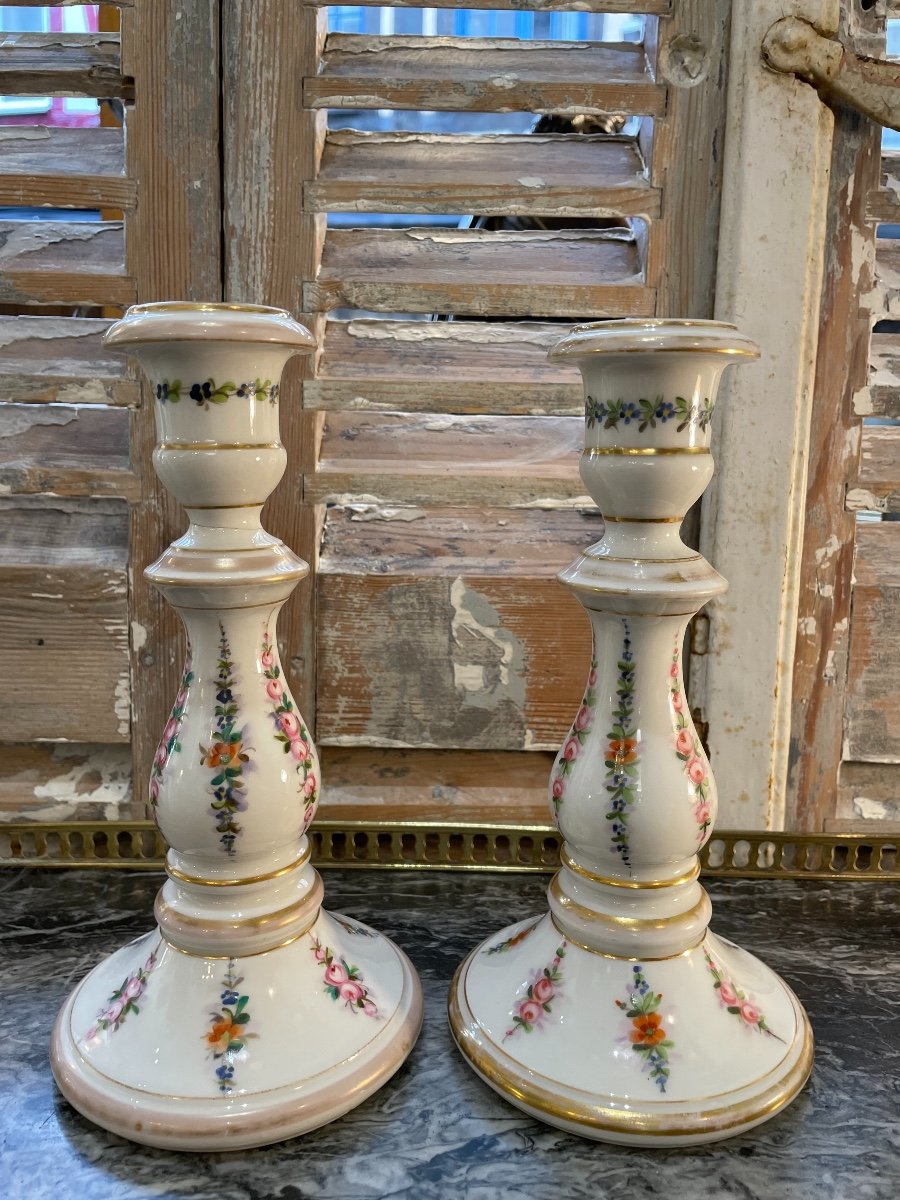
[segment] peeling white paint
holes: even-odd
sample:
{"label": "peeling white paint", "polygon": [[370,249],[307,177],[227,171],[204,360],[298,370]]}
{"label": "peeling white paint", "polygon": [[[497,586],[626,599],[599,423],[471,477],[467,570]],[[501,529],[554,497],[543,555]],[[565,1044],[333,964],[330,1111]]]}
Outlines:
{"label": "peeling white paint", "polygon": [[[60,773],[33,787],[34,799],[48,801],[43,808],[28,808],[28,818],[35,820],[61,820],[77,818],[79,807],[105,805],[108,818],[113,819],[120,814],[122,806],[131,798],[131,752],[129,746],[89,746],[78,743],[58,743],[53,746],[53,759],[60,762]],[[20,819],[16,810],[0,811],[0,823]]]}
{"label": "peeling white paint", "polygon": [[540,177],[521,177],[516,180],[517,183],[526,188],[531,189],[541,189],[547,186],[546,181]]}
{"label": "peeling white paint", "polygon": [[116,685],[114,696],[114,712],[118,722],[117,728],[118,734],[127,736],[130,732],[131,704],[130,672],[127,670],[120,675]]}
{"label": "peeling white paint", "polygon": [[428,515],[426,510],[410,506],[393,506],[374,504],[351,504],[347,506],[351,513],[351,521],[391,521],[410,522],[424,518]]}
{"label": "peeling white paint", "polygon": [[[504,699],[511,701],[519,713],[524,712],[525,690],[523,649],[520,640],[501,625],[499,615],[486,598],[468,586],[460,576],[452,581],[450,590],[451,618],[451,635],[453,646],[452,666],[455,686],[465,704],[476,707],[494,709]],[[488,643],[490,648],[489,663],[485,663],[483,657],[483,643]]]}
{"label": "peeling white paint", "polygon": [[862,796],[855,796],[852,801],[852,805],[855,815],[866,820],[877,821],[895,819],[900,813],[895,806],[890,807],[882,801]]}
{"label": "peeling white paint", "polygon": [[862,488],[852,488],[847,491],[845,506],[847,510],[852,512],[867,511],[879,512],[886,511],[887,505],[887,500],[876,496],[872,493]]}
{"label": "peeling white paint", "polygon": [[[457,341],[465,345],[476,344],[528,344],[548,348],[560,339],[560,326],[531,322],[519,322],[502,326],[464,322],[414,322],[406,323],[359,319],[349,322],[346,333],[355,338],[409,343]],[[572,378],[577,380],[577,371],[571,370]]]}
{"label": "peeling white paint", "polygon": [[517,509],[564,510],[579,509],[596,510],[596,506],[591,498],[585,495],[566,498],[560,498],[546,497],[518,503],[510,506]]}
{"label": "peeling white paint", "polygon": [[852,399],[853,410],[856,415],[862,417],[872,414],[874,410],[870,386],[864,386],[855,392]]}
{"label": "peeling white paint", "polygon": [[136,653],[142,650],[146,644],[148,637],[148,631],[139,621],[131,621],[131,636],[132,648]]}
{"label": "peeling white paint", "polygon": [[831,534],[826,542],[823,546],[816,550],[815,557],[817,566],[821,566],[829,561],[837,552],[840,548],[840,542],[836,535]]}
{"label": "peeling white paint", "polygon": [[815,616],[807,616],[800,619],[798,623],[798,631],[801,636],[814,637],[817,629],[817,622]]}
{"label": "peeling white paint", "polygon": [[835,657],[835,652],[833,649],[828,651],[825,665],[823,671],[823,680],[827,683],[832,683],[836,680]]}
{"label": "peeling white paint", "polygon": [[0,439],[10,438],[39,426],[64,426],[76,420],[78,415],[76,408],[59,405],[47,406],[4,404],[0,417]]}

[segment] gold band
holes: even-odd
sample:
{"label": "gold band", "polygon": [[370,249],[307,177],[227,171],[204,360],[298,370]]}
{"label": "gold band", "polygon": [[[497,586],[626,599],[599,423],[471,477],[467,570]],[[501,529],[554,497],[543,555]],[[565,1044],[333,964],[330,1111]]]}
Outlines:
{"label": "gold band", "polygon": [[604,524],[615,523],[647,523],[652,524],[675,523],[681,524],[684,520],[684,516],[668,517],[648,517],[626,516],[608,516],[601,514]]}
{"label": "gold band", "polygon": [[260,883],[281,877],[302,866],[310,860],[311,852],[308,842],[307,848],[299,858],[285,866],[269,872],[250,877],[235,879],[210,879],[189,875],[166,863],[166,871],[170,877],[181,882],[197,886],[218,887],[234,887]]}
{"label": "gold band", "polygon": [[557,874],[550,883],[548,890],[549,894],[562,910],[590,924],[617,931],[621,930],[638,933],[656,931],[665,932],[697,916],[709,905],[708,897],[702,891],[700,900],[690,909],[669,917],[653,918],[614,916],[598,912],[587,907],[563,892]]}
{"label": "gold band", "polygon": [[699,941],[683,950],[667,955],[660,956],[615,954],[609,951],[600,950],[573,936],[567,931],[562,928],[551,912],[550,917],[551,923],[560,935],[566,941],[591,954],[611,960],[627,962],[658,962],[672,960],[689,954],[703,944],[706,936],[705,930]]}
{"label": "gold band", "polygon": [[662,455],[679,455],[710,454],[708,447],[687,446],[683,447],[628,447],[620,446],[598,447],[586,447],[582,453],[582,457],[592,458],[605,455],[647,456]]}
{"label": "gold band", "polygon": [[214,451],[278,449],[284,449],[282,442],[256,443],[201,443],[170,441],[164,441],[157,444],[156,449],[161,450],[196,451],[200,450],[210,452]]}
{"label": "gold band", "polygon": [[162,933],[162,939],[168,948],[188,957],[204,960],[216,960],[227,961],[233,959],[242,959],[258,956],[279,950],[292,944],[310,932],[319,915],[318,910],[315,917],[308,927],[284,940],[262,950],[225,955],[191,951],[175,944]]}
{"label": "gold band", "polygon": [[575,873],[593,882],[608,886],[635,889],[656,889],[676,886],[688,883],[697,879],[700,873],[700,865],[698,859],[691,869],[680,876],[665,880],[655,881],[641,881],[618,879],[597,874],[582,866],[574,860],[564,844],[560,852],[560,859],[562,864]]}

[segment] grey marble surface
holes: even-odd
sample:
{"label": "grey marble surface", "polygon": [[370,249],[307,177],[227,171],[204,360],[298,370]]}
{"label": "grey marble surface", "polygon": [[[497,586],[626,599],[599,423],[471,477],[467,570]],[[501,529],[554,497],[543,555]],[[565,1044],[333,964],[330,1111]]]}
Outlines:
{"label": "grey marble surface", "polygon": [[3,919],[0,941],[0,1198],[11,1200],[189,1197],[193,1200],[459,1200],[634,1200],[663,1197],[667,1200],[893,1200],[900,1192],[900,1131],[897,1102],[900,1059],[900,884],[709,881],[717,931],[740,942],[782,973],[808,1008],[817,1039],[816,1065],[810,1085],[787,1111],[749,1134],[704,1148],[650,1152],[591,1143],[539,1124],[507,1105],[470,1072],[452,1045],[445,1018],[445,996],[452,973],[465,951],[503,925],[543,909],[545,878],[533,876],[330,871],[325,875],[327,906],[373,923],[403,945],[421,973],[426,995],[426,1029],[406,1066],[372,1099],[332,1125],[276,1147],[217,1155],[186,1155],[145,1149],[105,1133],[81,1118],[56,1093],[47,1061],[47,1042],[56,1011],[71,987],[103,954],[148,928],[158,876],[119,873],[14,871],[0,873]]}

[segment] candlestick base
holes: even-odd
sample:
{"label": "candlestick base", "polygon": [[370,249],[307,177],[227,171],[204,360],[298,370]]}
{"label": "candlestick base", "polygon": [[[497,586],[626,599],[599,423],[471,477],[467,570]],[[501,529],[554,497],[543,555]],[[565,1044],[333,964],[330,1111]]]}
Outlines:
{"label": "candlestick base", "polygon": [[51,1062],[60,1091],[84,1116],[119,1135],[152,1146],[178,1150],[215,1151],[256,1147],[300,1134],[329,1122],[364,1101],[400,1067],[418,1036],[422,1018],[421,987],[408,959],[390,940],[356,920],[320,911],[312,927],[279,948],[239,958],[218,958],[187,954],[164,941],[158,931],[138,939],[100,963],[74,991],[59,1014],[52,1037]]}
{"label": "candlestick base", "polygon": [[514,924],[480,945],[459,967],[450,993],[450,1023],[455,1040],[473,1068],[494,1089],[525,1112],[568,1131],[605,1142],[658,1147],[701,1144],[736,1135],[772,1117],[793,1099],[810,1075],[813,1053],[812,1033],[804,1011],[787,985],[755,957],[708,931],[697,946],[673,957],[638,961],[602,955],[571,942],[548,916]]}

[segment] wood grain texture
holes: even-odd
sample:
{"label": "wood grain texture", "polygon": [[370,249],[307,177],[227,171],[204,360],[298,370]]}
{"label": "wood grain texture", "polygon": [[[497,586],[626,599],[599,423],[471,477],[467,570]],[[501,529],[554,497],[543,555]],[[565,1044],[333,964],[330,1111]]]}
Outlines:
{"label": "wood grain texture", "polygon": [[450,135],[407,133],[367,133],[342,129],[328,134],[318,178],[304,186],[305,207],[322,212],[543,215],[589,217],[627,215],[647,217],[659,213],[659,192],[649,184],[636,143],[627,138],[573,135]]}
{"label": "wood grain texture", "polygon": [[0,492],[6,495],[46,493],[73,496],[119,496],[136,500],[140,492],[140,482],[130,469],[128,454],[128,413],[122,410],[74,405],[27,405],[5,404],[0,407]]}
{"label": "wood grain texture", "polygon": [[[325,116],[301,108],[300,79],[316,72],[325,35],[326,13],[274,0],[237,0],[222,7],[223,69],[223,200],[226,235],[224,266],[226,299],[280,306],[300,316],[303,281],[315,278],[324,234],[324,218],[308,215],[301,205],[306,180],[316,176],[324,136]],[[312,364],[296,358],[288,367],[281,385],[281,436],[289,457],[286,475],[264,509],[264,526],[310,562],[314,572],[301,583],[279,618],[279,644],[291,688],[310,728],[315,731],[315,580],[317,515],[302,501],[302,463],[312,459],[312,417],[301,412],[302,381],[311,374]]]}
{"label": "wood grain texture", "polygon": [[[219,85],[219,0],[154,0],[122,12],[123,71],[135,78],[135,102],[126,115],[126,161],[128,175],[138,181],[139,204],[126,223],[126,261],[140,300],[220,300],[222,293]],[[142,478],[143,499],[131,509],[129,581],[133,705],[132,734],[135,797],[141,802],[146,795],[148,771],[175,691],[184,656],[184,641],[178,620],[141,573],[185,527],[184,513],[159,485],[149,463],[155,440],[153,403],[145,384],[142,405],[131,416],[130,456]]]}
{"label": "wood grain texture", "polygon": [[3,564],[3,594],[0,600],[0,685],[4,698],[4,715],[0,727],[0,741],[11,742],[37,739],[115,742],[128,742],[130,733],[130,689],[126,568],[124,553],[116,567],[94,565],[86,555],[77,563],[61,564]]}
{"label": "wood grain texture", "polygon": [[552,752],[421,750],[323,746],[320,753],[325,791],[317,815],[322,819],[370,819],[477,821],[509,822],[518,825],[530,822],[543,823],[548,819],[548,780],[554,757]]}
{"label": "wood grain texture", "polygon": [[900,673],[895,666],[900,660],[900,523],[892,521],[861,525],[858,529],[848,669],[845,758],[858,762],[883,762],[900,763]]}
{"label": "wood grain texture", "polygon": [[123,406],[132,406],[139,401],[139,384],[126,377],[124,360],[107,352],[101,345],[102,335],[111,322],[87,318],[19,317],[0,317],[0,402],[48,404],[60,403]]}
{"label": "wood grain texture", "polygon": [[120,64],[120,45],[118,36],[112,33],[32,33],[0,32],[0,92],[13,95],[87,96],[93,98],[121,97],[130,100],[134,94],[132,79],[123,76]]}
{"label": "wood grain texture", "polygon": [[603,533],[598,513],[573,510],[531,511],[476,507],[468,495],[462,507],[445,511],[387,508],[370,503],[329,511],[323,538],[319,576],[319,654],[330,667],[319,678],[320,741],[330,745],[460,746],[464,751],[456,770],[465,775],[470,754],[479,749],[557,749],[577,707],[590,650],[590,629],[579,604],[555,581],[555,574]]}
{"label": "wood grain texture", "polygon": [[303,79],[303,102],[310,107],[418,109],[428,110],[557,113],[611,112],[662,115],[666,107],[666,88],[654,82],[648,72],[642,46],[632,43],[524,42],[520,39],[382,36],[330,34],[318,74]]}
{"label": "wood grain texture", "polygon": [[315,475],[306,477],[306,492],[322,503],[348,495],[373,496],[388,503],[421,505],[466,504],[527,504],[552,499],[584,497],[584,490],[578,472],[583,433],[580,418],[552,417],[487,416],[483,417],[330,413],[325,421]]}
{"label": "wood grain texture", "polygon": [[584,667],[590,657],[590,629],[583,609],[553,578],[548,564],[547,576],[527,578],[468,575],[400,576],[322,574],[319,586],[319,659],[329,665],[318,679],[318,742],[323,744],[461,748],[469,750],[559,749],[584,688]]}
{"label": "wood grain texture", "polygon": [[304,384],[304,405],[311,409],[345,409],[353,411],[428,411],[457,413],[579,415],[583,408],[581,377],[577,369],[549,363],[546,351],[560,339],[560,325],[531,322],[410,322],[373,320],[327,321],[316,378]]}
{"label": "wood grain texture", "polygon": [[43,206],[124,210],[133,208],[136,201],[136,184],[124,175],[124,141],[121,128],[50,128],[42,126],[0,126],[0,204],[14,206]]}
{"label": "wood grain texture", "polygon": [[893,333],[873,333],[870,344],[870,371],[868,391],[855,399],[855,410],[858,416],[872,416],[900,419],[900,335]]}
{"label": "wood grain texture", "polygon": [[856,521],[843,504],[846,481],[855,474],[859,457],[861,422],[853,400],[866,389],[871,315],[860,298],[872,294],[874,283],[872,248],[874,232],[866,213],[867,192],[877,183],[880,131],[848,110],[836,112],[830,171],[824,278],[808,456],[807,493],[793,674],[790,749],[786,798],[785,827],[819,831],[836,812],[841,758]]}
{"label": "wood grain texture", "polygon": [[[647,280],[657,291],[657,316],[711,318],[714,314],[715,282],[718,259],[718,238],[726,112],[726,97],[731,0],[679,0],[656,24],[649,22],[646,37],[657,80],[668,85],[668,105],[664,118],[652,122],[650,181],[664,192],[663,218],[651,225]],[[693,60],[695,45],[703,50],[699,72]]]}
{"label": "wood grain texture", "polygon": [[127,305],[136,299],[135,281],[125,272],[123,234],[121,222],[0,221],[0,302],[7,304]]}
{"label": "wood grain texture", "polygon": [[866,508],[876,509],[886,513],[900,513],[900,426],[866,426],[862,431],[859,467],[856,478],[850,480],[847,493],[848,505],[851,509]]}
{"label": "wood grain texture", "polygon": [[650,315],[654,308],[655,294],[641,282],[637,248],[633,241],[611,237],[609,232],[497,233],[472,230],[358,230],[331,230],[326,239],[319,279],[304,286],[304,307],[315,312],[347,307],[379,311],[541,317]]}
{"label": "wood grain texture", "polygon": [[890,223],[900,221],[900,154],[895,150],[885,150],[881,156],[880,170],[881,170],[880,186],[873,186],[868,194],[867,216],[872,221]]}

